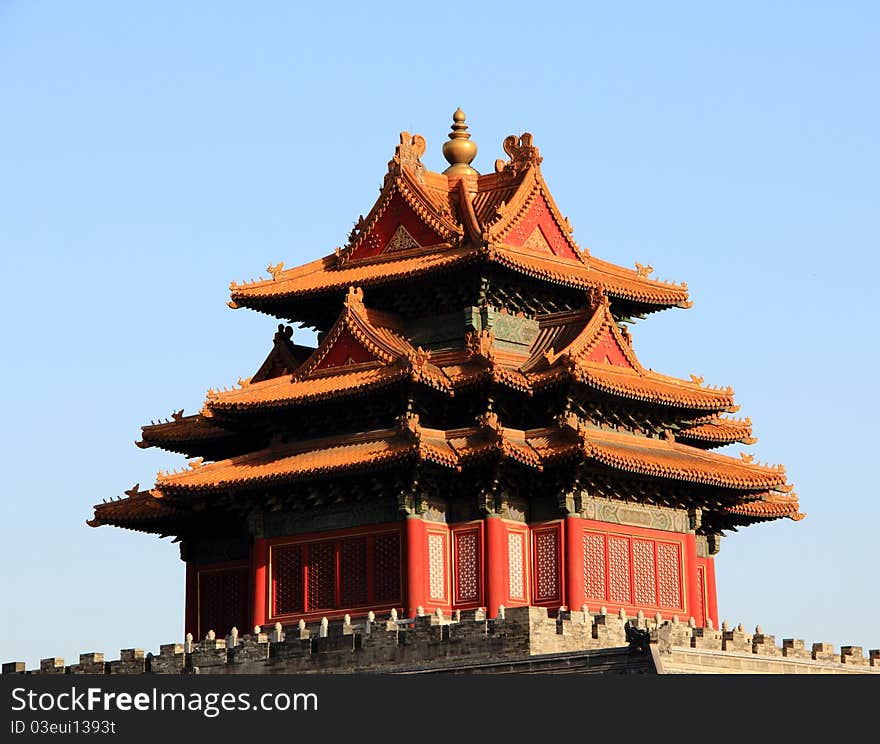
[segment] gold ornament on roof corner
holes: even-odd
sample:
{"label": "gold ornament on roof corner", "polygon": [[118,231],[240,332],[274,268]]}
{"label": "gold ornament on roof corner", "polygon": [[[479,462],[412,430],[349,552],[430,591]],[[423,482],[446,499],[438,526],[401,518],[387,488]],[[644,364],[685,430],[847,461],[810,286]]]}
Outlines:
{"label": "gold ornament on roof corner", "polygon": [[471,356],[475,355],[482,356],[490,360],[494,359],[493,343],[494,345],[494,335],[491,330],[485,329],[478,331],[468,331],[466,334],[466,343]]}
{"label": "gold ornament on roof corner", "polygon": [[638,262],[635,262],[636,269],[638,276],[646,278],[654,271],[653,267],[649,264],[650,265],[644,265]]}
{"label": "gold ornament on roof corner", "polygon": [[431,355],[430,350],[426,350],[419,346],[415,351],[408,354],[408,358],[411,364],[414,369],[422,369],[430,361]]}
{"label": "gold ornament on roof corner", "polygon": [[401,431],[412,439],[417,440],[421,438],[421,432],[420,419],[419,415],[413,412],[408,412],[399,417],[398,424]]}
{"label": "gold ornament on roof corner", "polygon": [[273,281],[277,280],[278,276],[282,271],[284,267],[284,262],[282,261],[275,265],[268,264],[267,270],[272,277]]}
{"label": "gold ornament on roof corner", "polygon": [[466,122],[466,116],[459,106],[453,115],[452,131],[448,135],[449,141],[444,143],[442,150],[444,156],[450,165],[442,174],[449,176],[478,176],[479,174],[470,164],[476,156],[478,148],[476,143],[472,141]]}
{"label": "gold ornament on roof corner", "polygon": [[498,434],[503,434],[503,427],[497,414],[493,410],[488,410],[478,416],[476,420],[479,426],[489,429]]}
{"label": "gold ornament on roof corner", "polygon": [[423,183],[425,168],[420,159],[426,150],[426,141],[424,136],[403,131],[400,135],[400,143],[395,149],[394,155],[388,164],[388,176],[400,175],[403,167],[415,174],[418,182]]}
{"label": "gold ornament on roof corner", "polygon": [[699,376],[692,373],[691,372],[690,377],[692,382],[697,385],[701,385],[704,381],[704,377],[703,376]]}
{"label": "gold ornament on roof corner", "polygon": [[533,165],[538,167],[543,159],[539,153],[539,149],[533,145],[534,138],[531,133],[525,132],[520,135],[508,135],[503,142],[503,148],[510,158],[507,162],[502,159],[496,160],[495,169],[498,173],[505,172],[516,175]]}
{"label": "gold ornament on roof corner", "polygon": [[741,452],[740,457],[743,462],[747,464],[752,464],[754,461],[754,455]]}
{"label": "gold ornament on roof corner", "polygon": [[349,286],[345,299],[345,307],[352,309],[362,311],[364,310],[364,295],[362,287],[353,286]]}

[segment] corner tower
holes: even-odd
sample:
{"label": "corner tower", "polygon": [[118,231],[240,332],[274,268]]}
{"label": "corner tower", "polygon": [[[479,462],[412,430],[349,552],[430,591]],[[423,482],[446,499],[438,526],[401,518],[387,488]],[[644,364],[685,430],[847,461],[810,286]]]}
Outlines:
{"label": "corner tower", "polygon": [[378,199],[356,223],[345,246],[302,267],[269,266],[270,278],[231,286],[230,308],[248,308],[317,329],[317,348],[296,345],[283,322],[257,372],[228,391],[210,390],[199,413],[144,427],[140,447],[156,446],[194,458],[181,472],[160,473],[153,488],[96,506],[91,526],[108,525],[178,537],[187,567],[186,630],[201,638],[208,631],[396,609],[407,614],[485,607],[493,617],[500,606],[588,607],[717,622],[714,559],[723,532],[760,521],[803,518],[783,470],[711,451],[724,444],[754,444],[749,419],[737,419],[732,390],[652,372],[639,361],[628,325],[654,311],[690,306],[686,285],[656,281],[650,267],[625,268],[599,259],[578,246],[540,171],[542,159],[530,133],[507,137],[493,173],[481,175],[469,165],[477,152],[459,108],[444,153],[451,166],[442,174],[424,167],[425,139],[402,132]]}

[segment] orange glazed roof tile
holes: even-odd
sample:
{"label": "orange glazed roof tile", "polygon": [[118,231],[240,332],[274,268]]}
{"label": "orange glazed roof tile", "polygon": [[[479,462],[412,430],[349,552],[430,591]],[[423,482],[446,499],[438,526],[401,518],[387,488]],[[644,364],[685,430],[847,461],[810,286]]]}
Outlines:
{"label": "orange glazed roof tile", "polygon": [[410,373],[406,368],[395,365],[373,367],[351,371],[342,369],[336,373],[300,380],[289,374],[263,382],[250,384],[238,389],[216,392],[208,396],[207,405],[211,411],[242,410],[253,408],[274,407],[302,403],[376,389],[408,377]]}
{"label": "orange glazed roof tile", "polygon": [[[574,288],[600,289],[617,298],[663,307],[689,306],[687,286],[650,279],[648,270],[636,271],[588,256],[573,242],[571,225],[560,212],[540,172],[541,159],[529,133],[505,139],[505,149],[512,159],[495,164],[498,172],[477,177],[472,181],[427,171],[418,159],[424,151],[424,139],[403,132],[381,193],[367,217],[359,219],[346,247],[331,255],[297,268],[273,271],[272,279],[231,285],[231,306],[261,307],[270,303],[343,289],[350,285],[376,286],[456,268],[478,259],[493,262],[525,275]],[[376,228],[396,198],[402,198],[411,214],[437,237],[424,244],[406,237],[392,248],[364,247],[377,239]],[[535,250],[530,242],[512,238],[524,219],[537,219],[530,210],[539,201],[543,216]]]}
{"label": "orange glazed roof tile", "polygon": [[170,504],[157,492],[141,492],[126,498],[107,502],[94,506],[94,518],[86,522],[89,526],[94,527],[105,525],[115,525],[138,530],[140,525],[147,523],[160,524],[164,523],[170,526],[174,520],[184,515],[185,511]]}
{"label": "orange glazed roof tile", "polygon": [[806,515],[799,511],[799,503],[795,494],[783,494],[771,491],[760,495],[757,499],[730,506],[725,509],[729,514],[752,518],[758,520],[768,520],[786,517],[795,521],[801,521]]}
{"label": "orange glazed roof tile", "polygon": [[418,417],[411,415],[406,428],[386,429],[345,437],[339,436],[276,446],[258,452],[208,464],[194,463],[189,470],[159,477],[155,486],[159,491],[218,490],[270,481],[320,476],[327,473],[383,465],[416,453],[425,459],[449,467],[459,467],[476,457],[496,452],[538,469],[546,464],[581,453],[610,468],[651,476],[744,490],[768,489],[786,486],[784,471],[693,448],[670,441],[595,429],[560,427],[525,431],[501,426],[491,413],[489,421],[481,421],[477,426],[445,431],[419,426]]}
{"label": "orange glazed roof tile", "polygon": [[162,422],[141,427],[142,431],[142,441],[136,443],[140,448],[144,448],[161,443],[172,443],[176,442],[221,439],[234,437],[235,433],[215,424],[199,414],[183,416],[170,421]]}
{"label": "orange glazed roof tile", "polygon": [[155,487],[164,492],[203,491],[222,490],[234,487],[248,487],[273,481],[284,482],[305,477],[318,477],[324,474],[358,470],[367,467],[372,469],[402,459],[415,450],[413,444],[402,437],[397,429],[389,429],[346,437],[331,437],[286,445],[277,445],[261,451],[208,464],[195,463],[187,470],[170,474],[160,474]]}
{"label": "orange glazed roof tile", "polygon": [[[632,349],[630,342],[624,337],[611,314],[607,299],[602,295],[590,320],[573,339],[570,334],[562,339],[567,345],[557,352],[551,343],[543,341],[543,356],[533,356],[526,366],[532,373],[528,376],[534,385],[546,384],[571,373],[583,383],[606,393],[631,399],[699,410],[721,411],[734,408],[733,389],[705,387],[695,379],[689,381],[657,373],[642,366]],[[615,363],[591,353],[604,343],[617,359]]]}
{"label": "orange glazed roof tile", "polygon": [[735,443],[750,445],[757,442],[757,438],[752,436],[751,419],[736,419],[720,417],[713,417],[708,420],[703,421],[676,433],[676,439],[689,440],[708,443],[717,446]]}
{"label": "orange glazed roof tile", "polygon": [[378,286],[464,266],[479,258],[479,250],[475,248],[450,248],[442,251],[428,251],[413,255],[392,254],[393,258],[381,259],[374,262],[353,264],[337,268],[337,257],[331,255],[296,268],[280,272],[275,278],[239,285],[233,282],[230,286],[233,306],[241,306],[262,300],[275,300],[331,291],[343,291],[352,285]]}
{"label": "orange glazed roof tile", "polygon": [[587,452],[590,457],[611,467],[636,473],[724,487],[748,490],[777,488],[786,486],[785,474],[781,466],[771,467],[749,463],[663,439],[651,439],[623,433],[594,430],[588,430],[585,435]]}
{"label": "orange glazed roof tile", "polygon": [[[207,412],[288,405],[366,392],[410,377],[452,395],[458,389],[488,378],[526,393],[572,376],[580,382],[612,395],[659,404],[716,412],[734,408],[732,390],[704,387],[701,383],[663,375],[643,368],[616,324],[606,302],[602,300],[590,316],[589,311],[562,312],[539,317],[539,331],[526,356],[510,354],[494,348],[491,336],[471,337],[471,348],[438,352],[436,356],[413,347],[400,330],[401,320],[390,313],[364,308],[360,291],[351,287],[344,310],[321,344],[294,374],[245,385],[238,389],[210,393],[206,402]],[[314,372],[343,331],[348,331],[374,355],[376,360],[351,367],[332,367]],[[591,360],[591,351],[610,335],[628,367]],[[707,426],[704,431],[721,435],[722,430]]]}

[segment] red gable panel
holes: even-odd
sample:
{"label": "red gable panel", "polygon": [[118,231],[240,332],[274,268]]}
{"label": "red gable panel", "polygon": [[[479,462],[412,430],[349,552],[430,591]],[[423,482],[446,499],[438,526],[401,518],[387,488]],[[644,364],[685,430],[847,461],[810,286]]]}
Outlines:
{"label": "red gable panel", "polygon": [[516,247],[523,247],[541,252],[550,252],[557,256],[577,260],[577,256],[553,218],[543,195],[538,194],[526,212],[505,239],[506,244]]}
{"label": "red gable panel", "polygon": [[632,367],[619,345],[617,340],[609,328],[606,327],[600,339],[593,347],[587,355],[587,357],[590,361],[610,364],[616,366],[628,368]]}
{"label": "red gable panel", "polygon": [[[415,243],[410,247],[438,245],[445,240],[420,219],[399,193],[395,192],[380,217],[363,238],[358,247],[350,256],[351,260],[373,257],[394,250],[405,250],[410,242]],[[394,237],[395,245],[389,245]]]}
{"label": "red gable panel", "polygon": [[356,364],[378,361],[376,357],[369,351],[346,329],[342,331],[320,363],[316,365],[313,371]]}

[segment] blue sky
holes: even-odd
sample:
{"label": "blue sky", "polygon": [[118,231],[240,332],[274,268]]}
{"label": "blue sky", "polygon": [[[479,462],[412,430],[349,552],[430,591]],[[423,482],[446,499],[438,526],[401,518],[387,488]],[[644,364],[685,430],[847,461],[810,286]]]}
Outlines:
{"label": "blue sky", "polygon": [[172,454],[135,448],[140,425],[179,408],[197,411],[208,387],[226,386],[256,370],[268,350],[276,322],[267,316],[226,308],[229,281],[259,276],[270,261],[295,265],[331,252],[372,204],[401,129],[427,137],[427,166],[442,171],[441,147],[455,106],[462,106],[480,150],[474,166],[489,172],[507,133],[531,131],[544,157],[543,171],[581,246],[618,264],[651,263],[660,277],[689,282],[695,307],[651,316],[633,328],[635,348],[646,367],[733,387],[760,440],[751,450],[762,461],[785,463],[808,519],[753,527],[724,539],[717,562],[720,615],[786,637],[878,648],[877,539],[880,517],[876,494],[878,228],[880,8],[869,2],[437,4],[135,3],[0,1],[0,270],[6,294],[0,329],[5,422],[0,429],[3,480],[0,601],[0,659],[36,662],[45,657],[140,647],[154,651],[182,635],[184,570],[170,541],[116,529],[85,526],[93,505],[184,461]]}

